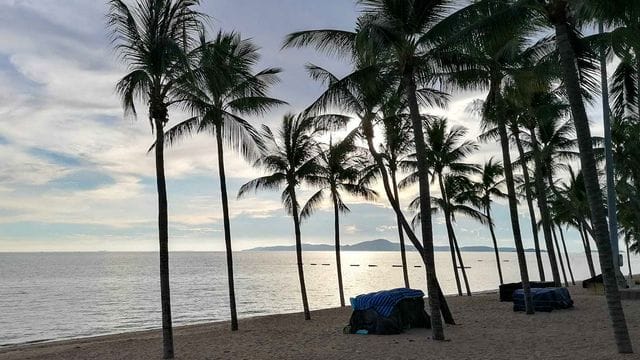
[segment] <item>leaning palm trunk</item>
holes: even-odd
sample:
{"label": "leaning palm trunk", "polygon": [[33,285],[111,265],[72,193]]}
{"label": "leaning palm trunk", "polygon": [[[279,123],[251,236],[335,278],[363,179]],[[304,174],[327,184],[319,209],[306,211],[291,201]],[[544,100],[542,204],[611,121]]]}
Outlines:
{"label": "leaning palm trunk", "polygon": [[542,220],[543,232],[551,267],[553,279],[555,286],[560,286],[560,277],[554,249],[551,227],[551,219],[546,197],[546,193],[544,184],[544,180],[542,171],[543,167],[543,163],[537,141],[536,135],[535,126],[531,126],[530,128],[535,165],[535,178],[536,198]]}
{"label": "leaning palm trunk", "polygon": [[338,284],[341,307],[345,307],[345,303],[343,285],[342,273],[341,268],[340,245],[339,219],[339,209],[336,194],[332,194],[334,210],[334,229],[335,243],[336,261]]}
{"label": "leaning palm trunk", "polygon": [[583,225],[580,222],[579,226],[579,230],[583,243],[586,258],[591,277],[595,277],[596,275],[592,254],[589,242],[589,237]]}
{"label": "leaning palm trunk", "polygon": [[[606,51],[602,49],[600,55],[601,79],[602,96],[604,133],[605,143],[605,158],[607,193],[607,204],[609,231],[611,239],[615,273],[618,279],[618,285],[622,287],[627,285],[624,280],[624,277],[620,271],[620,264],[618,264],[619,243],[618,234],[618,228],[615,177],[615,165],[613,157],[613,149],[611,129],[611,112],[609,102],[609,96],[608,79],[606,63]],[[638,72],[637,75],[637,85],[640,85],[640,58],[636,49],[636,63]],[[599,33],[604,33],[604,25],[600,21],[599,28]],[[640,100],[640,93],[638,95]]]}
{"label": "leaning palm trunk", "polygon": [[[394,197],[388,180],[385,166],[381,156],[376,150],[373,142],[374,134],[372,121],[373,115],[367,114],[361,118],[362,124],[362,130],[366,140],[368,148],[376,163],[381,174],[384,189],[388,199],[409,239],[420,254],[426,269],[430,269],[427,265],[428,260],[426,256],[423,248],[401,210],[399,204],[398,199]],[[434,334],[438,332],[444,337],[442,319],[448,324],[456,324],[450,311],[446,300],[437,281],[436,277],[432,284],[427,280],[427,289],[429,297],[429,305],[431,312],[431,323]]]}
{"label": "leaning palm trunk", "polygon": [[472,296],[472,294],[470,288],[465,266],[462,258],[460,249],[458,245],[457,238],[454,230],[452,225],[451,227],[452,229],[453,241],[460,266],[461,271],[463,275],[463,278],[468,296]]}
{"label": "leaning palm trunk", "polygon": [[[431,202],[428,175],[428,165],[425,158],[426,148],[421,118],[416,95],[417,90],[413,70],[407,63],[403,76],[410,113],[416,151],[418,177],[421,219],[420,223],[423,242],[423,250],[426,261],[427,273],[427,286],[430,294],[437,290],[437,284],[436,269],[434,261],[433,235],[432,231],[431,208]],[[433,329],[433,338],[436,340],[444,340],[444,332],[442,327]]]}
{"label": "leaning palm trunk", "polygon": [[556,16],[555,27],[557,47],[559,50],[562,70],[564,75],[564,82],[571,107],[575,125],[582,168],[593,228],[596,242],[599,252],[599,256],[608,307],[617,347],[620,353],[632,353],[633,351],[621,302],[620,294],[617,284],[606,216],[606,210],[602,201],[602,192],[600,187],[595,159],[592,146],[592,141],[589,123],[583,101],[576,63],[576,58],[569,37],[569,31],[566,18],[566,13],[562,12],[560,16]]}
{"label": "leaning palm trunk", "polygon": [[492,100],[494,107],[495,116],[498,123],[498,127],[503,158],[504,173],[508,192],[508,199],[512,229],[515,243],[524,295],[526,314],[534,314],[534,309],[525,254],[520,229],[514,178],[509,147],[509,142],[505,120],[501,113],[500,84],[500,80],[494,78],[491,82],[491,88],[489,96]]}
{"label": "leaning palm trunk", "polygon": [[490,208],[489,206],[486,206],[486,213],[489,225],[490,232],[491,234],[494,247],[498,273],[501,286],[503,283],[504,285],[504,282],[501,267],[499,252],[496,236],[495,235],[494,226],[491,215]]}
{"label": "leaning palm trunk", "polygon": [[567,268],[569,272],[572,284],[572,285],[576,285],[575,280],[572,269],[569,256],[567,249],[565,240],[564,233],[561,226],[558,226],[558,228],[564,251],[565,257],[567,264]]}
{"label": "leaning palm trunk", "polygon": [[[459,296],[462,296],[462,291],[458,268],[458,263],[456,259],[456,254],[459,250],[455,241],[455,237],[453,227],[451,221],[450,214],[448,209],[449,203],[446,193],[446,191],[442,175],[438,173],[438,177],[441,194],[444,205],[443,209],[445,220],[450,249],[450,253],[452,261],[453,270],[455,277],[458,293]],[[470,294],[469,286],[465,274],[464,278],[467,292],[469,296]],[[460,267],[464,270],[462,263],[460,263]]]}
{"label": "leaning palm trunk", "polygon": [[230,221],[226,183],[226,179],[224,163],[222,132],[222,128],[221,124],[216,124],[216,138],[218,157],[218,162],[220,181],[223,216],[223,221],[226,253],[227,273],[229,292],[229,299],[231,319],[231,330],[234,331],[238,330],[238,321],[236,307],[234,279],[233,266],[233,258],[231,242],[230,225]]}
{"label": "leaning palm trunk", "polygon": [[633,274],[631,266],[630,251],[630,249],[629,242],[626,242],[626,248],[627,262],[628,268],[629,280],[628,280],[630,285],[633,284]]}
{"label": "leaning palm trunk", "polygon": [[458,264],[456,258],[456,248],[454,244],[453,235],[453,229],[451,225],[449,220],[448,215],[445,215],[445,220],[448,237],[451,257],[452,261],[452,267],[455,277],[458,294],[459,296],[463,295],[460,278],[458,268]]}
{"label": "leaning palm trunk", "polygon": [[[533,195],[530,187],[531,183],[529,175],[529,171],[525,162],[521,160],[521,166],[524,179],[525,192],[530,219],[532,232],[534,243],[536,258],[540,279],[540,281],[545,281],[545,276],[539,240],[539,235],[534,207],[533,204]],[[516,143],[520,159],[524,159],[524,151],[520,137],[519,129],[514,125],[512,132],[515,138]]]}
{"label": "leaning palm trunk", "polygon": [[555,227],[553,224],[551,224],[552,228],[552,232],[558,258],[564,281],[565,286],[568,287],[568,282],[565,269],[564,262],[562,257],[562,253],[560,250],[559,243]]}
{"label": "leaning palm trunk", "polygon": [[[403,230],[399,216],[396,216],[397,220],[397,224],[399,237],[401,258],[405,288],[410,288],[408,273],[408,269],[407,265],[405,243],[404,238],[404,234]],[[399,203],[399,195],[397,181],[396,176],[396,172],[392,170],[390,173],[392,182],[394,197]]]}
{"label": "leaning palm trunk", "polygon": [[296,247],[296,255],[300,286],[305,320],[309,320],[311,319],[307,296],[304,275],[302,253],[302,249],[300,225],[298,206],[294,185],[290,185],[290,190],[292,206],[292,213],[294,224]]}
{"label": "leaning palm trunk", "polygon": [[161,298],[163,341],[163,353],[165,359],[170,359],[174,357],[173,338],[171,309],[170,296],[169,271],[168,234],[168,217],[167,194],[164,167],[164,126],[166,115],[166,108],[164,108],[163,115],[154,117],[156,136],[155,156],[156,168],[156,174],[158,197],[159,248],[160,262],[160,282]]}

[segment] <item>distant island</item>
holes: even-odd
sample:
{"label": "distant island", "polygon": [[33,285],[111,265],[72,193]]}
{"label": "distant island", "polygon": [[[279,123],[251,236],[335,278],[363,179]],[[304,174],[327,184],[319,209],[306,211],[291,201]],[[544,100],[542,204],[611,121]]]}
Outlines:
{"label": "distant island", "polygon": [[[377,240],[366,241],[350,245],[341,245],[341,251],[400,251],[400,244],[384,239],[375,239]],[[295,245],[281,246],[259,247],[244,250],[242,251],[249,252],[272,251],[295,251]],[[327,244],[303,244],[303,251],[334,251],[334,246]],[[459,248],[463,252],[494,252],[493,247],[487,246],[464,246]],[[449,246],[434,246],[434,251],[441,252],[450,252]],[[499,252],[516,252],[516,248],[506,247],[500,247]],[[414,247],[410,245],[406,245],[406,251],[415,251]],[[535,252],[535,249],[525,249],[525,252]]]}

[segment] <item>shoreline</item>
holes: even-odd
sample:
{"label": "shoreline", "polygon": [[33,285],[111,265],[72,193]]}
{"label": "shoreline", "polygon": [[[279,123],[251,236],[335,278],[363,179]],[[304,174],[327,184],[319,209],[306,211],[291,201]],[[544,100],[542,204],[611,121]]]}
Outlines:
{"label": "shoreline", "polygon": [[[630,359],[616,353],[615,345],[609,323],[605,299],[594,292],[574,286],[569,288],[576,305],[574,309],[541,313],[531,316],[512,312],[512,303],[499,303],[494,291],[483,292],[471,297],[448,296],[457,325],[445,327],[446,342],[423,341],[431,337],[430,329],[412,329],[400,335],[388,336],[363,336],[342,334],[342,327],[348,323],[351,312],[350,307],[325,309],[312,311],[312,321],[304,321],[301,313],[256,316],[240,319],[240,330],[231,333],[229,320],[174,327],[174,335],[177,359],[244,358],[322,359],[348,357],[356,359],[384,358],[421,358],[430,352],[435,359],[446,358],[505,359],[514,357],[608,359]],[[31,359],[84,359],[89,358],[112,359],[130,358],[143,359],[156,359],[161,357],[161,330],[149,330],[30,344],[14,345],[0,348],[0,359],[7,360]],[[640,339],[640,309],[637,302],[624,300],[623,304],[632,339]]]}
{"label": "shoreline", "polygon": [[[13,348],[28,347],[34,346],[68,342],[72,342],[97,339],[105,337],[122,336],[150,332],[157,332],[161,331],[161,327],[153,327],[153,328],[116,332],[84,336],[63,337],[63,338],[37,340],[18,343],[0,345],[0,356],[4,350],[9,350]],[[181,328],[223,324],[230,324],[230,320],[210,321],[203,320],[191,323],[178,325],[173,326],[174,331]],[[302,314],[302,312],[284,312],[286,313],[265,314],[248,316],[244,317],[240,316],[238,321],[243,321],[253,319],[258,319],[266,317]],[[498,294],[499,289],[483,290],[472,292],[472,295],[482,296],[485,295]],[[317,308],[311,312],[319,311],[341,309],[338,307],[328,307],[326,308]],[[448,298],[459,297],[456,294],[449,294],[444,296]],[[350,309],[350,305],[346,305],[346,308]],[[428,298],[425,296],[425,300]]]}

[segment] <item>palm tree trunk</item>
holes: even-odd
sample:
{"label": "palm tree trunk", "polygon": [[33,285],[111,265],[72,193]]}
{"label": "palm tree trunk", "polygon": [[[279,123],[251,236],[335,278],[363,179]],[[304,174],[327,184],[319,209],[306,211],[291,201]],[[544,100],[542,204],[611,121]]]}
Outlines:
{"label": "palm tree trunk", "polygon": [[227,272],[229,291],[229,299],[231,319],[231,330],[234,331],[238,330],[238,322],[236,306],[233,265],[233,256],[231,243],[230,224],[230,220],[228,204],[228,199],[226,185],[226,179],[223,153],[224,149],[222,137],[222,127],[220,124],[216,124],[216,137],[218,157],[218,162],[220,181],[224,232],[226,252]]}
{"label": "palm tree trunk", "polygon": [[562,258],[562,253],[560,250],[559,243],[555,227],[553,224],[551,224],[552,228],[552,232],[558,258],[564,281],[565,287],[568,287],[568,282],[564,265],[564,262]]}
{"label": "palm tree trunk", "polygon": [[606,211],[602,202],[602,192],[600,188],[596,164],[592,146],[592,141],[589,123],[583,101],[576,63],[576,58],[569,39],[569,31],[566,18],[566,13],[562,13],[561,17],[555,21],[556,42],[559,50],[564,82],[571,107],[575,125],[582,168],[586,190],[596,242],[599,252],[599,256],[608,307],[617,347],[620,353],[629,353],[633,352],[617,283],[610,240],[606,218]]}
{"label": "palm tree trunk", "polygon": [[[603,122],[605,146],[607,197],[607,204],[609,232],[613,255],[614,268],[618,281],[618,285],[622,287],[627,285],[621,272],[620,265],[618,262],[619,250],[618,225],[617,215],[616,188],[614,173],[615,173],[615,165],[613,157],[613,149],[611,129],[611,112],[609,102],[608,75],[607,76],[606,51],[602,49],[600,55],[601,79],[603,114]],[[640,57],[636,55],[637,85],[640,86]],[[604,27],[602,22],[599,23],[599,34],[604,33]],[[640,93],[638,97],[640,100]],[[638,109],[640,112],[640,105]]]}
{"label": "palm tree trunk", "polygon": [[[452,225],[451,226],[453,238],[453,241],[460,266],[460,269],[462,272],[467,294],[467,296],[472,296],[472,292],[470,291],[470,287],[464,264],[458,244],[456,235]],[[451,224],[451,219],[450,222]]]}
{"label": "palm tree trunk", "polygon": [[292,213],[294,225],[296,248],[297,266],[299,278],[304,314],[305,320],[309,320],[311,319],[307,296],[304,276],[302,252],[302,248],[300,224],[297,199],[295,192],[294,184],[290,184],[290,189],[292,205]]}
{"label": "palm tree trunk", "polygon": [[632,286],[633,284],[633,274],[631,266],[630,253],[630,249],[629,242],[625,242],[626,248],[627,261],[629,278],[629,285]]}
{"label": "palm tree trunk", "polygon": [[[417,237],[402,212],[397,198],[393,196],[385,166],[381,156],[376,150],[373,142],[374,134],[373,125],[371,119],[375,116],[371,115],[361,117],[362,128],[367,144],[368,148],[374,159],[380,172],[384,190],[387,197],[398,219],[400,219],[402,226],[409,239],[420,255],[426,269],[428,260],[425,256],[425,252]],[[427,288],[429,299],[429,304],[431,312],[431,319],[432,329],[438,327],[442,327],[442,318],[447,324],[456,325],[440,286],[436,277],[435,281],[436,289],[429,288],[429,282]]]}
{"label": "palm tree trunk", "polygon": [[[422,119],[420,115],[416,94],[417,90],[413,70],[411,66],[407,64],[403,75],[413,131],[416,150],[420,202],[421,222],[421,231],[422,235],[424,256],[426,260],[427,286],[429,293],[436,293],[437,289],[437,280],[436,269],[434,259],[434,251],[431,212],[431,201],[428,177],[428,164],[425,158],[426,148],[422,125]],[[432,328],[434,340],[444,340],[444,329],[439,323],[438,326]],[[436,308],[435,303],[431,309]],[[433,299],[429,296],[430,303]]]}
{"label": "palm tree trunk", "polygon": [[588,235],[584,229],[582,224],[580,222],[579,227],[579,231],[583,241],[584,251],[585,249],[585,254],[589,269],[591,277],[595,277],[596,275],[595,269],[592,256],[591,248],[590,248]]}
{"label": "palm tree trunk", "polygon": [[499,252],[498,246],[496,238],[494,229],[493,228],[494,225],[491,216],[490,207],[486,207],[486,214],[488,219],[490,232],[491,234],[494,247],[495,254],[498,272],[500,282],[501,286],[504,282],[501,267]]}
{"label": "palm tree trunk", "polygon": [[512,127],[512,132],[515,138],[521,162],[521,166],[524,179],[525,192],[530,218],[531,226],[534,242],[537,265],[540,278],[540,281],[545,281],[545,274],[542,259],[542,257],[539,240],[539,234],[537,226],[537,221],[533,204],[533,195],[530,186],[531,182],[528,169],[525,161],[524,160],[524,150],[521,142],[519,130],[517,126]]}
{"label": "palm tree trunk", "polygon": [[340,248],[340,242],[339,219],[339,210],[336,196],[332,188],[332,197],[334,209],[334,228],[335,242],[336,262],[338,282],[339,292],[340,301],[341,307],[345,307],[345,303],[343,287],[343,283],[341,267]]}
{"label": "palm tree trunk", "polygon": [[168,213],[167,194],[164,167],[164,119],[159,119],[154,119],[156,135],[155,157],[158,200],[159,247],[160,263],[160,282],[161,298],[163,341],[163,355],[165,359],[174,359],[173,335],[170,296],[169,269],[168,236]]}
{"label": "palm tree trunk", "polygon": [[558,226],[558,228],[564,251],[565,257],[567,263],[567,267],[569,272],[572,284],[572,285],[576,285],[575,280],[570,262],[569,254],[568,253],[565,240],[564,233],[561,226]]}
{"label": "palm tree trunk", "polygon": [[[456,251],[454,244],[453,228],[451,224],[448,209],[446,209],[447,203],[446,193],[443,182],[442,175],[438,173],[439,177],[439,184],[441,192],[442,199],[446,206],[443,209],[448,237],[453,270],[456,282],[459,297],[463,295],[462,290],[455,253]],[[422,212],[420,216],[425,216]]]}
{"label": "palm tree trunk", "polygon": [[508,135],[504,117],[501,110],[500,87],[500,80],[494,77],[491,81],[491,87],[489,97],[494,106],[495,115],[495,119],[498,123],[498,127],[503,158],[504,173],[508,192],[508,199],[512,229],[514,238],[523,288],[526,312],[528,314],[534,314],[534,309],[524,248],[521,235],[517,205],[517,200],[511,159],[510,155]]}
{"label": "palm tree trunk", "polygon": [[[410,288],[410,285],[409,281],[405,247],[404,234],[399,216],[396,216],[397,220],[398,231],[399,237],[401,257],[403,273],[405,288]],[[399,203],[399,194],[396,176],[396,172],[392,169],[390,172],[392,183],[395,200]]]}
{"label": "palm tree trunk", "polygon": [[637,114],[640,118],[640,54],[639,49],[638,47],[634,47],[634,52],[636,64],[636,86],[638,90],[637,91],[637,108],[638,114]]}
{"label": "palm tree trunk", "polygon": [[529,128],[531,135],[532,141],[531,141],[534,154],[535,166],[535,174],[534,179],[536,191],[536,198],[542,220],[543,232],[551,267],[553,280],[556,286],[560,286],[561,284],[560,279],[552,235],[551,226],[551,219],[546,197],[546,192],[544,184],[543,167],[543,163],[537,141],[535,125]]}

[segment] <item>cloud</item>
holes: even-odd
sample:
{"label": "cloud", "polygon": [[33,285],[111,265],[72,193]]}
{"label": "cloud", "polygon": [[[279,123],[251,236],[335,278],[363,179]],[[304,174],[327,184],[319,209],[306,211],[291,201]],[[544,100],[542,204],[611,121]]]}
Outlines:
{"label": "cloud", "polygon": [[[157,246],[157,203],[154,156],[146,153],[153,140],[144,104],[139,104],[139,119],[124,119],[114,85],[126,72],[126,66],[118,61],[109,40],[105,22],[106,2],[79,0],[0,0],[0,180],[0,250],[155,250]],[[319,55],[313,50],[281,49],[282,40],[287,33],[297,30],[332,27],[352,30],[357,13],[353,2],[341,0],[315,2],[294,0],[270,1],[240,0],[203,2],[203,11],[213,15],[212,24],[215,29],[236,30],[263,47],[260,67],[283,66],[282,82],[273,88],[273,96],[290,102],[292,106],[279,109],[262,118],[249,118],[254,125],[276,123],[285,112],[303,109],[321,93],[323,87],[309,79],[302,65],[311,61],[342,75],[349,71],[348,61]],[[223,250],[222,215],[215,143],[210,136],[198,135],[177,144],[165,152],[172,250]],[[239,200],[234,197],[241,184],[261,174],[229,150],[225,156],[234,249],[276,244],[292,244],[293,222],[281,206],[279,192],[264,192]],[[374,204],[348,196],[344,199],[352,211],[341,216],[343,243],[348,244],[383,236],[395,241],[397,232],[395,216],[387,203],[381,183],[374,186],[381,196]],[[480,132],[479,120],[466,113],[468,103],[485,95],[479,92],[456,94],[448,109],[428,111],[445,116],[454,124],[468,126],[470,139]],[[333,211],[327,201],[302,227],[304,242],[329,243],[333,240]],[[460,237],[465,244],[488,243],[488,231],[471,220],[462,218],[457,222],[461,226]],[[494,209],[501,245],[511,245],[507,207],[499,202]],[[497,144],[485,144],[470,160],[479,162],[499,153]],[[439,214],[434,220],[434,235],[437,244],[447,244],[442,218]],[[401,203],[405,206],[417,195],[417,186],[411,186],[400,194]],[[171,109],[171,125],[188,116],[175,109]],[[302,188],[300,192],[301,202],[310,197],[311,190]]]}

